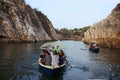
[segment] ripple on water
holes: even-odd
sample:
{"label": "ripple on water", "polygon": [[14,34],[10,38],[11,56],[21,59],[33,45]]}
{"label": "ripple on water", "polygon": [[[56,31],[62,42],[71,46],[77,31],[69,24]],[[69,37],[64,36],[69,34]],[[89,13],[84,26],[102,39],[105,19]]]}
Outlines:
{"label": "ripple on water", "polygon": [[[59,41],[59,44],[61,44],[62,48],[67,56],[67,58],[69,65],[68,64],[63,73],[63,74],[58,75],[54,76],[49,76],[45,75],[40,72],[39,71],[38,64],[36,64],[31,67],[30,65],[38,61],[40,51],[39,47],[44,43],[25,43],[21,44],[17,43],[13,43],[9,44],[9,43],[1,45],[0,52],[0,79],[3,80],[11,80],[9,79],[18,80],[78,80],[97,79],[105,79],[112,78],[110,79],[120,78],[120,54],[120,50],[118,49],[100,48],[100,52],[96,54],[94,53],[89,52],[87,45],[79,41]],[[53,43],[58,43],[56,42],[55,42]]]}

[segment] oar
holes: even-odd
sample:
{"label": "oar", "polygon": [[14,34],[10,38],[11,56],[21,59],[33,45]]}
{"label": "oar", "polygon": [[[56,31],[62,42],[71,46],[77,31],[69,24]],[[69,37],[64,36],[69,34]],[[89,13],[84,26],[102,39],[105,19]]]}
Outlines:
{"label": "oar", "polygon": [[67,60],[65,59],[68,66],[70,66],[70,69],[69,70],[73,68],[81,69],[85,71],[89,71],[89,68],[85,67],[86,66],[80,67],[74,66],[69,64]]}
{"label": "oar", "polygon": [[31,68],[35,65],[39,63],[39,61],[35,62],[30,65],[25,67]]}
{"label": "oar", "polygon": [[33,66],[39,63],[38,61],[36,62],[31,64],[30,66]]}
{"label": "oar", "polygon": [[66,62],[69,67],[70,65],[70,69],[73,67],[68,63],[69,62],[65,59]]}

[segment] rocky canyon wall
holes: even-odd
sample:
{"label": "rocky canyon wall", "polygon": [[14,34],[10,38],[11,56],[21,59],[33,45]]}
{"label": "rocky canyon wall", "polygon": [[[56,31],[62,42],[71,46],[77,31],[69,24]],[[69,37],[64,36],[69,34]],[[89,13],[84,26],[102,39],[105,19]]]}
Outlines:
{"label": "rocky canyon wall", "polygon": [[56,32],[52,24],[48,18],[44,14],[40,12],[35,9],[33,9],[28,5],[26,5],[24,0],[1,0],[0,3],[0,41],[11,42],[11,41],[14,42],[34,42],[44,40],[55,40],[59,39],[59,35]]}
{"label": "rocky canyon wall", "polygon": [[107,17],[108,18],[106,18],[99,22],[94,24],[88,31],[87,29],[87,33],[86,31],[84,37],[83,41],[87,43],[94,42],[98,43],[98,45],[108,47],[120,48],[120,4],[118,4]]}

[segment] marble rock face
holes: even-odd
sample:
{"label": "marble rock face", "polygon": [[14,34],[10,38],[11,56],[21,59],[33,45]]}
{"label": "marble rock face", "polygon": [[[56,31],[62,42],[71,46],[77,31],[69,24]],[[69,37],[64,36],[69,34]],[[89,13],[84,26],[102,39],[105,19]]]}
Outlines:
{"label": "marble rock face", "polygon": [[40,12],[35,9],[33,9],[28,5],[26,5],[24,0],[1,0],[0,3],[0,41],[11,42],[37,42],[43,40],[57,40],[59,39],[59,35],[56,32],[52,24],[48,18],[47,17],[47,16]]}
{"label": "marble rock face", "polygon": [[93,26],[88,29],[87,32],[85,32],[84,36],[83,41],[87,43],[94,42],[98,43],[98,45],[106,47],[109,47],[120,48],[120,4],[118,4],[106,18],[97,23],[93,24]]}

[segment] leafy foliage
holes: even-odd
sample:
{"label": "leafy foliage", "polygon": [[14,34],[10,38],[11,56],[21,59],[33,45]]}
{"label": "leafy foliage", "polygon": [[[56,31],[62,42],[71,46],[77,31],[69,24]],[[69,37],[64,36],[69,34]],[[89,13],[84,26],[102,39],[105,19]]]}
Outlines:
{"label": "leafy foliage", "polygon": [[64,35],[77,35],[84,34],[84,32],[86,32],[89,28],[91,26],[85,26],[87,27],[79,28],[70,29],[64,28],[60,29],[60,32]]}
{"label": "leafy foliage", "polygon": [[65,39],[74,39],[74,40],[78,39],[76,40],[81,39],[84,37],[84,33],[91,27],[89,26],[85,26],[87,27],[79,28],[69,29],[65,28],[59,29],[61,30],[56,29],[57,31],[58,32],[59,32],[63,35]]}
{"label": "leafy foliage", "polygon": [[77,28],[71,29],[63,28],[58,31],[62,34],[63,34],[64,37],[68,39],[71,38],[76,37],[74,36],[79,37],[83,38],[81,37],[83,37],[85,32],[91,27],[89,26],[88,26],[81,28]]}

